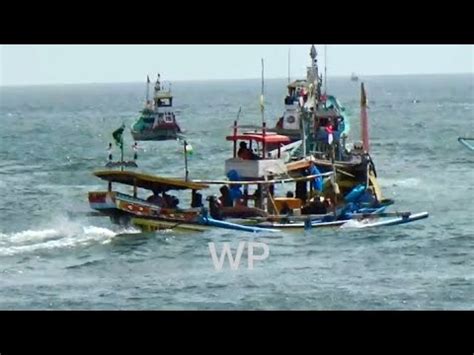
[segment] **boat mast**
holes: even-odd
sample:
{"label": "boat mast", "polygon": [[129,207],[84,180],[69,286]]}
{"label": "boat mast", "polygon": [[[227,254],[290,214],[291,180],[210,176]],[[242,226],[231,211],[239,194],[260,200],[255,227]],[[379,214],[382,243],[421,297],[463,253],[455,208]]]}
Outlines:
{"label": "boat mast", "polygon": [[262,57],[261,62],[261,92],[260,103],[261,113],[262,125],[263,125],[265,121],[264,116],[264,60]]}
{"label": "boat mast", "polygon": [[147,75],[147,79],[146,94],[146,106],[148,106],[149,102],[149,88],[150,80],[149,75]]}
{"label": "boat mast", "polygon": [[368,153],[370,152],[369,131],[368,121],[367,104],[367,97],[363,81],[361,84],[361,131],[363,146],[364,151]]}
{"label": "boat mast", "polygon": [[327,45],[325,45],[325,67],[324,72],[325,70],[324,77],[324,94],[326,97],[327,91]]}
{"label": "boat mast", "polygon": [[261,62],[262,67],[261,80],[262,78],[261,85],[261,89],[260,106],[261,110],[262,128],[263,141],[262,142],[262,151],[264,159],[266,156],[266,147],[265,142],[266,128],[266,124],[264,114],[264,60],[262,57]]}
{"label": "boat mast", "polygon": [[155,111],[156,115],[155,116],[154,122],[152,128],[153,129],[155,129],[157,126],[159,122],[159,105],[160,101],[158,97],[157,99],[158,93],[161,89],[160,84],[160,75],[158,72],[157,77],[157,79],[155,84],[154,91]]}
{"label": "boat mast", "polygon": [[291,62],[291,47],[289,47],[288,50],[288,84],[290,84],[291,78],[290,80]]}

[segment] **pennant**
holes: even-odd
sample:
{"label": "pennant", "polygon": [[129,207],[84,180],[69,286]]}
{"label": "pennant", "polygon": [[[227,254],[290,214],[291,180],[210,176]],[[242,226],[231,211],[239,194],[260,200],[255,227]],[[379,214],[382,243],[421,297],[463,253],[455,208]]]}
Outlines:
{"label": "pennant", "polygon": [[125,128],[125,127],[124,123],[123,125],[112,133],[112,135],[115,141],[116,145],[120,147],[122,150],[123,146],[123,132]]}

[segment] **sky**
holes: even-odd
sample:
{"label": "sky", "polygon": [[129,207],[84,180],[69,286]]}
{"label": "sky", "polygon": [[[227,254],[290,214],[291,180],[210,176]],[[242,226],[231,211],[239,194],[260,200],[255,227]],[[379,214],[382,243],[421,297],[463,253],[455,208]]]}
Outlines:
{"label": "sky", "polygon": [[[261,74],[261,58],[265,59],[265,78],[286,78],[288,74],[288,52],[291,52],[291,77],[305,77],[305,68],[310,62],[309,53],[310,45],[1,45],[0,50],[0,86],[90,83],[140,82],[145,80],[148,73],[153,81],[159,71],[163,79],[172,81],[187,80],[241,79],[259,78]],[[327,45],[328,76],[350,76],[353,71],[361,76],[378,75],[463,73],[474,73],[474,46],[470,45]],[[316,44],[321,68],[323,68],[325,46]]]}

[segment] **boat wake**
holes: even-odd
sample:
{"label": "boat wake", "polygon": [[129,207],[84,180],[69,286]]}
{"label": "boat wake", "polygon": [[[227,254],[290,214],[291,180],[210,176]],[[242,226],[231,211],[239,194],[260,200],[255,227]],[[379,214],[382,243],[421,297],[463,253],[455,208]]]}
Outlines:
{"label": "boat wake", "polygon": [[13,233],[0,233],[0,256],[8,256],[20,254],[52,250],[53,249],[66,249],[81,246],[88,246],[96,243],[105,244],[110,243],[113,238],[117,235],[125,232],[129,233],[132,231],[115,231],[105,228],[91,225],[83,226],[75,222],[70,222],[58,225],[53,228],[33,230],[29,230]]}
{"label": "boat wake", "polygon": [[398,186],[408,188],[414,187],[418,187],[422,181],[418,178],[414,178],[398,179],[384,179],[380,178],[380,183],[387,186],[394,186],[394,187]]}
{"label": "boat wake", "polygon": [[347,222],[342,225],[341,225],[340,229],[359,229],[364,227],[367,223],[367,221],[349,220]]}

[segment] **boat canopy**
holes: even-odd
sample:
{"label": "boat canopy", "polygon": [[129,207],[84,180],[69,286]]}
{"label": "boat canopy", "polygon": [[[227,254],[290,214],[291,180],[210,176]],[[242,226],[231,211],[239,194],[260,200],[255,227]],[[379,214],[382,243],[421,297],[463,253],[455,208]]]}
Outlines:
{"label": "boat canopy", "polygon": [[308,87],[308,85],[307,80],[296,80],[292,82],[287,86],[290,89],[295,89],[299,87]]}
{"label": "boat canopy", "polygon": [[270,133],[263,134],[259,133],[243,133],[245,134],[234,135],[226,137],[226,140],[231,141],[246,140],[273,144],[284,143],[286,144],[291,143],[291,139],[287,136]]}
{"label": "boat canopy", "polygon": [[205,184],[192,182],[177,178],[167,178],[129,171],[105,170],[94,172],[94,175],[111,183],[114,182],[146,189],[159,192],[165,192],[169,190],[187,190],[185,189],[199,190],[208,188],[209,186]]}

